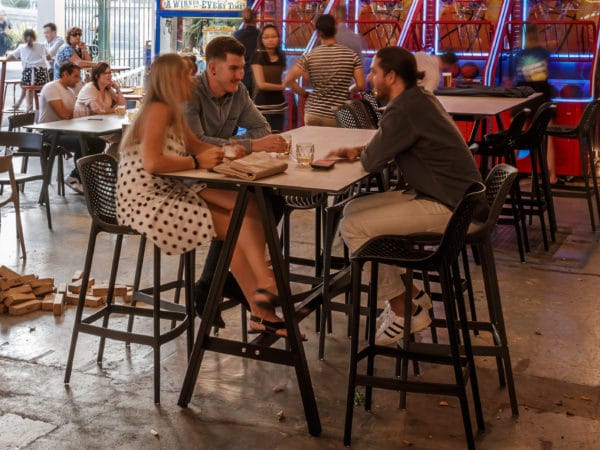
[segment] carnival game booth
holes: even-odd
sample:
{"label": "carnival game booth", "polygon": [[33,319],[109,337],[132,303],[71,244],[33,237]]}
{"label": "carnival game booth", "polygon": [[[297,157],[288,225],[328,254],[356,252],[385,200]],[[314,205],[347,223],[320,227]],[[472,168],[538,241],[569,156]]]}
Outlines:
{"label": "carnival game booth", "polygon": [[[548,81],[552,90],[552,101],[557,103],[557,114],[554,120],[555,125],[577,125],[587,104],[598,96],[598,30],[600,11],[600,3],[595,1],[532,1],[523,0],[514,11],[512,18],[503,25],[501,38],[502,48],[490,74],[492,82],[497,85],[511,85],[516,77],[515,61],[521,51],[531,46],[527,39],[535,40],[537,45],[550,52]],[[578,147],[568,140],[553,138],[557,173],[563,175],[582,175],[582,170]],[[527,169],[528,160],[524,160],[522,169]]]}
{"label": "carnival game booth", "polygon": [[[414,52],[422,51],[437,55],[447,52],[454,52],[458,59],[458,65],[453,74],[453,86],[485,86],[490,84],[486,75],[493,65],[489,62],[496,60],[499,47],[498,41],[502,23],[509,19],[514,0],[483,0],[479,1],[445,0],[429,1],[425,0],[425,18],[412,20],[404,37],[398,44]],[[479,133],[491,132],[497,129],[493,121],[483,123],[473,121],[470,116],[454,117],[466,140],[473,138],[475,127],[479,127]]]}

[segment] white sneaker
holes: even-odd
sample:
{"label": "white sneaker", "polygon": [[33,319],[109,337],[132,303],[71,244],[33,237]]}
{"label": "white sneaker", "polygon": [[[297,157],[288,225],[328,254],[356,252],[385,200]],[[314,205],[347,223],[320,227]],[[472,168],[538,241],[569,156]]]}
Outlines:
{"label": "white sneaker", "polygon": [[[380,316],[381,322],[377,330],[375,338],[375,344],[383,346],[390,345],[403,338],[404,328],[404,317],[396,315],[391,308],[386,308]],[[411,319],[411,332],[415,333],[424,329],[430,325],[431,321],[429,314],[429,310],[431,307],[431,301],[428,295],[423,294],[414,299],[418,301],[416,309]]]}
{"label": "white sneaker", "polygon": [[[412,299],[413,304],[418,307],[419,305],[423,308],[428,310],[432,308],[432,302],[430,297],[424,290],[420,290],[418,294]],[[388,315],[391,307],[389,301],[385,301],[385,306],[383,310],[376,320],[376,326],[379,327],[383,321],[384,317]]]}

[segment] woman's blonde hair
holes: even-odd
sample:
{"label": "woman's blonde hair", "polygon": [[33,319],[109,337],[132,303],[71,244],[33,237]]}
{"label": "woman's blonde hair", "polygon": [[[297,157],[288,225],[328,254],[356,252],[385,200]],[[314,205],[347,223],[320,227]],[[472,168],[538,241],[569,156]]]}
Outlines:
{"label": "woman's blonde hair", "polygon": [[143,103],[132,125],[128,129],[121,144],[121,150],[141,141],[143,127],[154,125],[146,122],[148,106],[155,102],[166,104],[172,114],[171,126],[176,135],[183,136],[185,120],[181,103],[183,96],[182,88],[188,84],[184,80],[189,77],[189,70],[187,64],[179,54],[170,53],[159,56],[151,66],[149,79],[146,86],[146,92]]}

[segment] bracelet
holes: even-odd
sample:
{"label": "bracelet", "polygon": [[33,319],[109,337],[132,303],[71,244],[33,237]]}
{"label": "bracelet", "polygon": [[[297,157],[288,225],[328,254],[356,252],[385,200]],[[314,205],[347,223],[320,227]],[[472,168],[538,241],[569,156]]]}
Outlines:
{"label": "bracelet", "polygon": [[193,155],[189,155],[192,157],[194,164],[194,168],[195,170],[200,168],[199,165],[199,164],[195,156]]}

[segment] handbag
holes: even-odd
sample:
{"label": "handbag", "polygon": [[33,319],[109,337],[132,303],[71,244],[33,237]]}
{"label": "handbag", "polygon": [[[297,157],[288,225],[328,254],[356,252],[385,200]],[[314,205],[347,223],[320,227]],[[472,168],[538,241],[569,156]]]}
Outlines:
{"label": "handbag", "polygon": [[286,162],[276,159],[265,153],[252,153],[242,158],[234,160],[226,160],[221,164],[213,168],[213,170],[224,175],[251,181],[256,180],[280,173],[285,172],[288,166]]}

